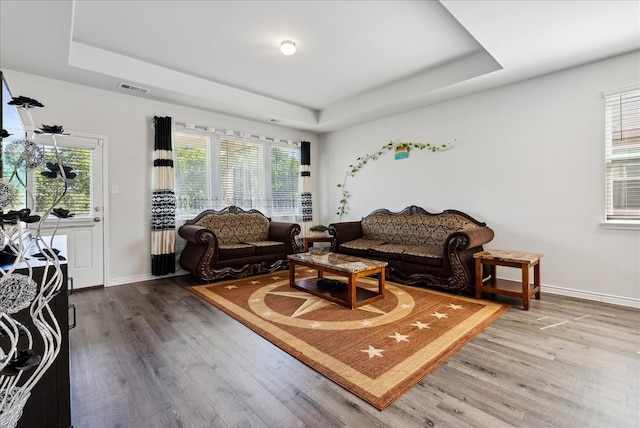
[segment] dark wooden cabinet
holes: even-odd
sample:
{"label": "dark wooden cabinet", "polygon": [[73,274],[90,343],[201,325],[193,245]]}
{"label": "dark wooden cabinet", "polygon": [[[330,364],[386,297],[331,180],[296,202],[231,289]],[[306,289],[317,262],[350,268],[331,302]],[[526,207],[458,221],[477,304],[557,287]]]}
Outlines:
{"label": "dark wooden cabinet", "polygon": [[[60,352],[55,360],[32,390],[31,395],[27,401],[22,416],[17,424],[19,428],[67,428],[72,427],[70,401],[69,326],[68,279],[66,262],[62,260],[61,265],[63,276],[63,282],[61,290],[49,303],[53,313],[60,327],[62,338],[62,342]],[[42,354],[44,346],[41,338],[34,325],[29,312],[29,307],[15,314],[15,319],[25,324],[32,333],[34,338],[34,352]],[[33,262],[33,279],[41,285],[45,269],[42,263]],[[54,248],[59,249],[61,254],[66,254],[66,239],[56,237]],[[26,269],[17,269],[17,273],[27,274]],[[37,252],[37,248],[31,252]]]}

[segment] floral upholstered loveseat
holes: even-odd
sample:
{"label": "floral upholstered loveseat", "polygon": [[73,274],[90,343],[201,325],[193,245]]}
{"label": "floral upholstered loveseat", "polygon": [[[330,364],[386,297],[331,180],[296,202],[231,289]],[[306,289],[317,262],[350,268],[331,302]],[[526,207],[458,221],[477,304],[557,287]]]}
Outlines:
{"label": "floral upholstered loveseat", "polygon": [[417,284],[439,287],[452,292],[469,294],[473,292],[475,285],[475,266],[473,254],[484,249],[482,245],[492,241],[494,234],[493,230],[464,213],[454,210],[447,210],[437,214],[432,214],[417,206],[410,206],[397,213],[384,209],[376,210],[359,221],[334,223],[329,226],[329,232],[333,237],[330,251],[389,262],[385,273],[387,279],[406,284]]}
{"label": "floral upholstered loveseat", "polygon": [[186,240],[186,245],[179,258],[180,266],[202,280],[212,280],[228,276],[238,278],[260,273],[271,272],[288,267],[287,255],[297,253],[298,249],[295,238],[301,231],[299,224],[272,221],[257,210],[244,210],[233,205],[220,211],[206,210],[191,220],[186,221],[178,230],[179,235]]}

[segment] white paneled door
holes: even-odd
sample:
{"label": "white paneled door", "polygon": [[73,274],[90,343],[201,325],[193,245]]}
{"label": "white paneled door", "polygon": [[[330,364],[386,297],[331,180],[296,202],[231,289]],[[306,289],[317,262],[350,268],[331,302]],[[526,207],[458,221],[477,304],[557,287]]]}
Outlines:
{"label": "white paneled door", "polygon": [[98,212],[95,217],[96,221],[92,224],[85,222],[67,227],[61,227],[58,231],[58,235],[67,235],[68,267],[68,273],[70,278],[72,278],[74,288],[83,288],[104,285],[103,240],[103,229],[102,212]]}
{"label": "white paneled door", "polygon": [[91,202],[84,205],[82,212],[72,217],[59,219],[51,215],[42,231],[43,236],[50,234],[55,230],[56,235],[65,235],[67,239],[67,252],[68,274],[72,279],[74,289],[105,285],[104,248],[104,236],[105,232],[104,209],[103,173],[104,169],[103,163],[106,137],[74,135],[66,138],[58,137],[56,142],[60,149],[70,148],[88,152],[91,166],[73,170],[81,174],[87,174],[90,178]]}

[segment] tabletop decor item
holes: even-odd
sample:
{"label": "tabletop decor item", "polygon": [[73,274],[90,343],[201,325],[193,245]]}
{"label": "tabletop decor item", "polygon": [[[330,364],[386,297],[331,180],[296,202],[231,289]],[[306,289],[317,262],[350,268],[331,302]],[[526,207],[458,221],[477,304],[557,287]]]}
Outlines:
{"label": "tabletop decor item", "polygon": [[316,224],[318,225],[314,225],[309,228],[309,235],[312,236],[329,236],[327,230],[328,232],[328,227],[324,225],[320,224]]}

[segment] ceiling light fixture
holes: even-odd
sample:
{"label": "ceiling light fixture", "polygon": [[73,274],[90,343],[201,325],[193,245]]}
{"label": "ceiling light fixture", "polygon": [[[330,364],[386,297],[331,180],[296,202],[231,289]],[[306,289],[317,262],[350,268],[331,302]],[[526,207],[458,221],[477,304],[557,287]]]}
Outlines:
{"label": "ceiling light fixture", "polygon": [[287,56],[293,55],[296,51],[296,45],[294,41],[289,40],[285,40],[281,42],[281,44],[280,49],[282,53],[283,54]]}

